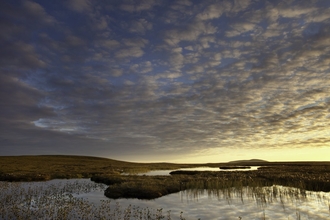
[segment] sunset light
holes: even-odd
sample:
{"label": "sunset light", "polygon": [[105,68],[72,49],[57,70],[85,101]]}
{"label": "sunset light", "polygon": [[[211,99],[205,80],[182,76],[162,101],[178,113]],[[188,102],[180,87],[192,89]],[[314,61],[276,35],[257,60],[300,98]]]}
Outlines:
{"label": "sunset light", "polygon": [[221,162],[249,159],[262,159],[270,161],[328,161],[330,153],[330,108],[330,1],[324,0],[307,1],[257,0],[226,1],[150,0],[133,1],[127,0],[101,1],[79,0],[57,1],[27,0],[17,1],[0,2],[1,23],[0,88],[1,109],[0,155],[80,155],[97,156],[128,161],[150,162],[155,161],[196,163]]}

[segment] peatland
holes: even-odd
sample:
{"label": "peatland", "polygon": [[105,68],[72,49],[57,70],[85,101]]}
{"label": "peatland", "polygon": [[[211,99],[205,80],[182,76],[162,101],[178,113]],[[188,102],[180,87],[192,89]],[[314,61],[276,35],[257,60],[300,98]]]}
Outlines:
{"label": "peatland", "polygon": [[[105,191],[105,195],[110,198],[128,198],[151,199],[157,198],[168,194],[190,189],[198,189],[219,190],[229,188],[241,188],[246,186],[253,187],[279,185],[294,187],[302,190],[321,191],[330,191],[330,162],[270,162],[258,160],[244,161],[238,161],[234,163],[181,164],[165,163],[135,163],[95,157],[77,156],[53,156],[46,155],[44,156],[14,156],[0,157],[0,180],[5,181],[41,181],[53,179],[68,178],[91,178],[91,180],[100,183],[104,183],[109,186]],[[214,167],[225,167],[260,166],[258,170],[252,171],[219,171],[200,171],[172,171],[171,175],[163,176],[142,176],[134,174],[154,170],[175,170],[180,168],[201,167],[201,166]],[[131,175],[122,175],[122,173],[128,173]]]}

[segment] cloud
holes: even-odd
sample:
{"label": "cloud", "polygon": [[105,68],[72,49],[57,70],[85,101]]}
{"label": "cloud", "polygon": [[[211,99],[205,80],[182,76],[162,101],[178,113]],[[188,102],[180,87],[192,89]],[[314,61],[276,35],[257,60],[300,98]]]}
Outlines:
{"label": "cloud", "polygon": [[144,53],[142,49],[138,47],[133,47],[129,48],[121,49],[117,51],[115,56],[117,57],[115,58],[120,58],[137,57],[141,57]]}
{"label": "cloud", "polygon": [[176,47],[171,50],[169,57],[169,63],[172,69],[179,70],[183,65],[184,60],[184,56],[182,54],[182,48],[180,47]]}
{"label": "cloud", "polygon": [[140,38],[135,38],[131,39],[123,39],[122,42],[125,46],[126,47],[122,47],[115,52],[115,57],[121,59],[133,57],[140,57],[144,55],[144,51],[141,49],[144,47],[148,44],[148,40]]}
{"label": "cloud", "polygon": [[113,39],[102,39],[104,40],[99,40],[96,44],[96,46],[102,48],[102,49],[106,48],[108,50],[112,50],[120,46],[120,44],[117,40]]}
{"label": "cloud", "polygon": [[202,22],[195,22],[183,27],[174,27],[174,28],[167,31],[166,31],[165,35],[164,40],[168,45],[172,46],[176,46],[179,42],[184,41],[192,41],[197,40],[200,35],[214,34],[216,32],[216,28],[210,23]]}
{"label": "cloud", "polygon": [[147,73],[153,70],[152,63],[149,61],[145,61],[147,62],[132,65],[130,68],[130,72],[131,71],[135,73],[139,73],[137,74],[143,73],[141,74]]}
{"label": "cloud", "polygon": [[141,38],[133,38],[131,39],[125,39],[123,40],[123,44],[127,45],[125,46],[139,47],[143,47],[148,44],[148,40]]}
{"label": "cloud", "polygon": [[[1,119],[8,131],[3,131],[2,140],[8,139],[5,146],[14,146],[17,151],[27,152],[24,148],[25,143],[36,147],[33,152],[66,152],[66,145],[72,153],[78,148],[92,153],[95,145],[101,156],[106,152],[140,155],[146,150],[150,155],[166,153],[194,153],[215,149],[250,148],[263,149],[308,144],[320,146],[327,137],[329,102],[329,47],[328,9],[307,1],[300,4],[277,1],[260,2],[256,1],[202,1],[198,3],[187,1],[116,1],[112,2],[72,1],[52,7],[41,2],[26,1],[21,4],[11,3],[2,3],[1,12],[5,19],[0,25],[3,31],[0,35],[3,45],[0,53],[1,83],[1,114],[7,116]],[[57,144],[63,146],[59,151],[54,150]]]}
{"label": "cloud", "polygon": [[208,20],[212,19],[219,18],[224,12],[229,11],[232,6],[231,2],[229,1],[224,1],[224,2],[212,4],[210,5],[200,13],[197,15],[197,19],[200,20]]}
{"label": "cloud", "polygon": [[313,8],[302,8],[298,6],[290,7],[286,7],[288,6],[283,4],[283,7],[281,4],[279,11],[278,11],[280,16],[285,17],[292,18],[299,17],[306,14],[314,12],[317,9]]}
{"label": "cloud", "polygon": [[73,10],[77,11],[78,12],[82,12],[91,10],[92,5],[90,1],[88,0],[69,0],[68,2],[68,6]]}
{"label": "cloud", "polygon": [[208,5],[203,11],[195,17],[199,20],[209,20],[216,19],[220,17],[224,14],[231,16],[233,16],[240,12],[244,10],[251,4],[251,0],[247,0],[245,1],[219,1],[213,4]]}
{"label": "cloud", "polygon": [[188,7],[192,5],[193,3],[189,0],[183,0],[181,1],[176,1],[172,2],[171,9],[178,11],[185,12],[186,14],[186,9],[187,5]]}
{"label": "cloud", "polygon": [[[158,74],[157,77],[158,78],[173,79],[178,78],[183,75],[179,72],[165,72],[167,73]],[[178,94],[180,94],[179,92]]]}
{"label": "cloud", "polygon": [[66,36],[66,42],[68,46],[73,47],[81,47],[86,45],[85,41],[82,39],[76,36],[71,35],[67,35],[69,36]]}
{"label": "cloud", "polygon": [[113,69],[112,71],[112,75],[117,77],[122,75],[123,74],[123,70],[119,69]]}
{"label": "cloud", "polygon": [[2,48],[2,52],[0,52],[0,55],[2,58],[0,62],[1,66],[6,66],[8,67],[17,65],[18,66],[22,68],[41,68],[46,66],[46,65],[45,61],[43,61],[40,55],[38,55],[35,49],[32,45],[19,41],[16,42],[7,44]]}
{"label": "cloud", "polygon": [[56,22],[56,21],[52,16],[48,15],[44,8],[39,4],[31,1],[23,1],[23,9],[27,15],[28,19],[31,19],[39,21],[37,22],[47,23],[51,24]]}
{"label": "cloud", "polygon": [[138,2],[134,1],[124,1],[123,4],[120,5],[120,9],[133,13],[131,12],[138,12],[152,9],[154,6],[158,4],[158,3],[152,0],[143,0]]}
{"label": "cloud", "polygon": [[129,29],[130,32],[135,32],[141,34],[145,34],[145,32],[152,29],[153,27],[152,23],[147,21],[148,20],[142,19],[138,19],[140,20],[134,21],[132,22]]}
{"label": "cloud", "polygon": [[34,88],[23,82],[16,77],[10,76],[11,74],[2,70],[0,78],[0,94],[1,108],[0,112],[3,117],[0,119],[0,123],[6,126],[1,126],[1,134],[0,139],[2,143],[3,150],[7,148],[7,143],[11,146],[17,142],[24,143],[28,139],[30,135],[34,136],[34,133],[38,133],[38,131],[33,129],[31,122],[38,119],[38,117],[53,117],[54,114],[51,108],[43,107],[38,106],[38,101],[44,97],[43,94]]}
{"label": "cloud", "polygon": [[97,29],[102,30],[106,30],[108,28],[108,24],[107,19],[104,15],[103,17],[101,17],[95,22],[96,24]]}

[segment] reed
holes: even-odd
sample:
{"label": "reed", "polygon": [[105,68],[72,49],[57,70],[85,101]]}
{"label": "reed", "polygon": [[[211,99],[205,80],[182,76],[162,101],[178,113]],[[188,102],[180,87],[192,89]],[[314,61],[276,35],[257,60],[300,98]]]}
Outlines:
{"label": "reed", "polygon": [[[105,185],[91,182],[77,182],[62,184],[53,184],[45,186],[32,184],[28,185],[21,183],[16,183],[0,182],[0,187],[1,189],[0,194],[0,220],[15,219],[89,219],[122,219],[126,220],[135,219],[148,220],[157,219],[172,219],[170,211],[166,212],[161,209],[142,208],[130,205],[127,207],[123,207],[118,203],[112,206],[113,200],[102,200],[100,205],[95,205],[87,200],[74,196],[80,193],[86,193],[97,190],[102,191],[105,189]],[[182,212],[178,218],[183,219]]]}
{"label": "reed", "polygon": [[[93,191],[102,191],[106,189],[106,185],[92,182],[83,182],[73,181],[75,182],[44,184],[33,184],[0,182],[1,191],[0,192],[0,219],[121,219],[128,220],[139,219],[143,220],[166,219],[185,219],[183,212],[173,215],[171,210],[156,209],[145,207],[144,208],[132,205],[123,208],[121,204],[110,199],[102,200],[100,204],[96,205],[85,199],[77,197],[80,193],[87,193]],[[296,201],[301,201],[307,198],[312,192],[302,190],[298,188],[287,187],[274,185],[265,187],[256,186],[244,186],[241,184],[229,184],[225,187],[221,184],[214,182],[207,183],[199,180],[195,185],[190,184],[190,188],[182,191],[182,194],[190,198],[198,199],[199,196],[207,194],[207,195],[226,200],[230,203],[234,199],[241,199],[243,204],[245,202],[243,198],[251,198],[264,210],[269,205],[277,201],[282,201],[284,211],[286,202],[296,203]],[[319,194],[318,201],[329,204],[329,200],[323,197]],[[301,219],[299,207],[297,207],[296,214],[296,219]],[[267,219],[265,210],[261,219]],[[243,215],[240,219],[244,219]]]}

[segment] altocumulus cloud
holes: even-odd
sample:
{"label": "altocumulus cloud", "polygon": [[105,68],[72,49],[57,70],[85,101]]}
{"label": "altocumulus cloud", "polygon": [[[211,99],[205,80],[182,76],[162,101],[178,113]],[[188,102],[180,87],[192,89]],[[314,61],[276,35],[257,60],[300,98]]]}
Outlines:
{"label": "altocumulus cloud", "polygon": [[112,1],[104,2],[84,0],[56,1],[14,1],[0,2],[1,23],[0,80],[1,120],[0,145],[1,155],[26,154],[81,154],[104,155],[123,158],[146,157],[157,154],[169,156],[191,154],[214,149],[257,149],[295,147],[320,147],[328,144],[330,77],[329,71],[330,55],[330,4],[328,0],[270,1],[225,1]]}

